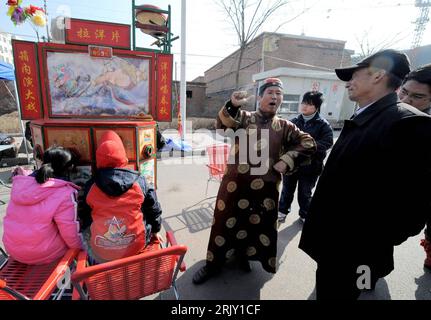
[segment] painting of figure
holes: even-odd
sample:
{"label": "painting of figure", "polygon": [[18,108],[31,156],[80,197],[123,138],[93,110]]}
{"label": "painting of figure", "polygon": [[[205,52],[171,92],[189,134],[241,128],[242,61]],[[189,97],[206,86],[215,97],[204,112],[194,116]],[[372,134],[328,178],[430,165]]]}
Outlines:
{"label": "painting of figure", "polygon": [[51,116],[77,116],[90,117],[94,116],[109,117],[119,117],[140,116],[149,114],[149,76],[150,60],[145,58],[116,56],[109,58],[92,58],[87,53],[47,52],[47,59],[51,112]]}
{"label": "painting of figure", "polygon": [[60,146],[71,149],[76,152],[79,157],[80,161],[91,161],[90,131],[86,128],[70,128],[66,129],[56,128],[47,128],[46,131],[47,141],[49,146],[55,145]]}

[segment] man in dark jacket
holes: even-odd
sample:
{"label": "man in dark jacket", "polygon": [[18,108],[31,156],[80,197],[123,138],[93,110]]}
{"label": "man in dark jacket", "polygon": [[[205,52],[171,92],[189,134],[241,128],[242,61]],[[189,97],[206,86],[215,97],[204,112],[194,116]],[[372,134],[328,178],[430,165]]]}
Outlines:
{"label": "man in dark jacket", "polygon": [[[421,111],[431,116],[431,64],[427,64],[409,73],[404,80],[400,91],[399,92],[399,97],[402,102],[409,104]],[[424,248],[426,256],[423,266],[431,270],[431,212],[427,222],[425,232],[424,231],[425,239],[421,239],[421,244]]]}
{"label": "man in dark jacket", "polygon": [[357,102],[359,108],[351,120],[346,120],[342,131],[328,158],[316,188],[303,229],[299,247],[317,262],[316,281],[316,299],[357,299],[362,289],[372,289],[378,278],[388,275],[394,268],[393,247],[402,243],[409,237],[417,234],[422,230],[431,209],[429,194],[431,179],[431,117],[398,100],[396,91],[410,70],[409,60],[405,54],[392,50],[383,50],[363,60],[354,66],[335,70],[338,77],[346,83],[350,100]]}
{"label": "man in dark jacket", "polygon": [[317,151],[311,158],[311,163],[303,166],[299,166],[297,171],[289,175],[283,175],[283,187],[279,204],[279,222],[284,222],[291,209],[291,204],[293,200],[296,187],[298,184],[298,202],[300,207],[299,216],[302,221],[306,218],[312,195],[312,191],[323,168],[323,162],[326,156],[326,152],[333,144],[333,132],[331,127],[327,121],[320,116],[320,108],[323,102],[323,93],[316,91],[311,91],[304,94],[300,108],[300,115],[291,120],[300,130],[310,134],[316,142],[317,146]]}
{"label": "man in dark jacket", "polygon": [[86,184],[79,214],[83,230],[90,227],[90,232],[84,230],[85,242],[89,256],[98,263],[119,259],[142,252],[151,240],[158,241],[157,235],[161,227],[161,215],[162,211],[154,190],[138,172],[126,169],[128,162],[123,144],[120,137],[114,131],[107,131],[102,136],[96,152],[96,160],[97,170],[93,178]]}

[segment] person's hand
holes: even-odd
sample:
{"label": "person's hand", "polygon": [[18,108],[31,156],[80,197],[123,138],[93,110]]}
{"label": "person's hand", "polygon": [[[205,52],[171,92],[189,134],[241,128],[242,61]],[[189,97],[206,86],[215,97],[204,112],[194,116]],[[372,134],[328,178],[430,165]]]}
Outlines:
{"label": "person's hand", "polygon": [[23,169],[25,168],[19,166],[15,168],[12,172],[12,176],[22,175],[25,176],[29,175],[33,172],[31,170]]}
{"label": "person's hand", "polygon": [[277,162],[273,167],[276,171],[282,174],[284,174],[288,171],[289,167],[288,166],[285,162],[280,160],[280,161]]}
{"label": "person's hand", "polygon": [[164,240],[160,233],[152,233],[152,237],[155,238],[157,238],[158,239],[160,243],[164,243]]}
{"label": "person's hand", "polygon": [[232,105],[236,107],[240,107],[246,104],[247,104],[248,101],[250,97],[247,98],[247,91],[236,91],[232,93],[231,98]]}

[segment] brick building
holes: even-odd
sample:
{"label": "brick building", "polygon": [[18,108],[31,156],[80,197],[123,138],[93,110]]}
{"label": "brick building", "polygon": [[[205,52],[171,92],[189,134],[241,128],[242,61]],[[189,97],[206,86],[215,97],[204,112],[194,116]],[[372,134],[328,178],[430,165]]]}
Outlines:
{"label": "brick building", "polygon": [[[244,53],[240,71],[239,84],[240,89],[249,91],[251,94],[255,94],[256,86],[252,79],[253,75],[278,68],[294,68],[325,71],[333,71],[334,68],[351,64],[351,56],[354,51],[345,49],[345,41],[284,34],[264,32],[249,43]],[[205,72],[204,78],[207,86],[206,94],[207,113],[214,116],[222,104],[229,98],[231,93],[235,88],[235,76],[239,54],[239,49]],[[251,110],[255,108],[253,101],[247,108]]]}
{"label": "brick building", "polygon": [[[199,77],[193,81],[186,83],[186,95],[187,113],[187,117],[212,117],[213,115],[209,114],[206,105],[206,84],[203,80],[203,77]],[[173,81],[173,115],[174,119],[178,114],[178,110],[176,105],[177,97],[179,93],[180,89],[180,81]]]}

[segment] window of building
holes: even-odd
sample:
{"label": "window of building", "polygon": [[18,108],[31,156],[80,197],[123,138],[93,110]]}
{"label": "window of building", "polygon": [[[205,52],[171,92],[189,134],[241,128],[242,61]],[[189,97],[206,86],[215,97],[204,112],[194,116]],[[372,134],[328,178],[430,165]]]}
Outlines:
{"label": "window of building", "polygon": [[279,113],[298,113],[299,106],[300,102],[300,95],[296,95],[284,94],[282,104],[279,109]]}
{"label": "window of building", "polygon": [[190,90],[186,90],[186,97],[188,98],[192,98],[192,91]]}

